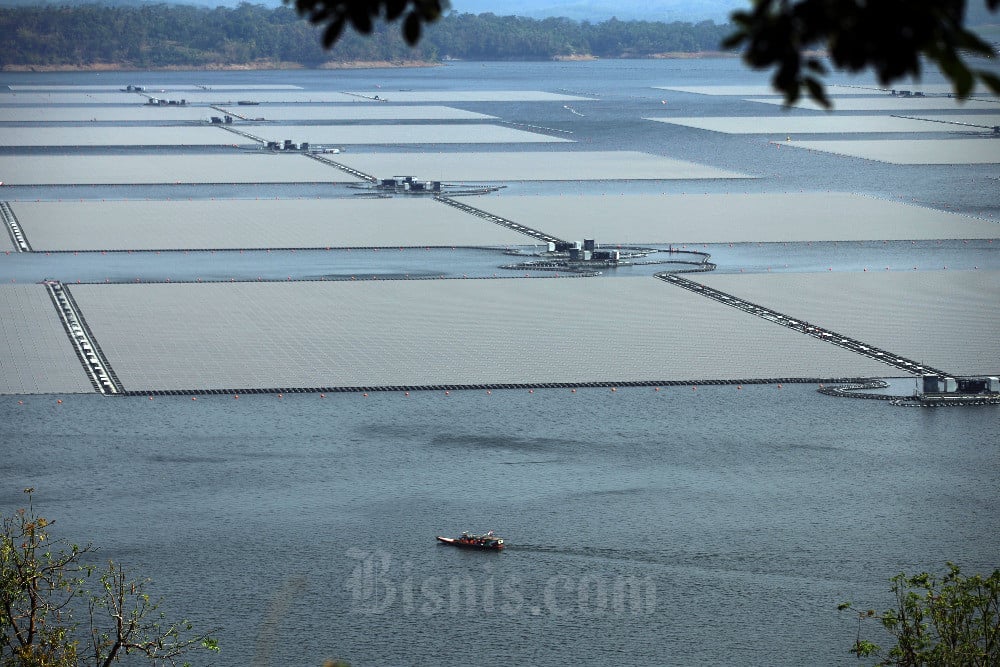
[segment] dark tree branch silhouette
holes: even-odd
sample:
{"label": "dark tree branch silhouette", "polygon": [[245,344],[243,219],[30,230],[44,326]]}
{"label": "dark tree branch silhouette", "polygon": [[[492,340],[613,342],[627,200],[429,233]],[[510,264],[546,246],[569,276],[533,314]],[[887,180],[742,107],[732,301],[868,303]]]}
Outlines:
{"label": "dark tree branch silhouette", "polygon": [[[732,13],[735,30],[721,45],[727,49],[742,48],[744,62],[756,69],[775,69],[772,83],[790,105],[799,99],[803,93],[829,107],[823,78],[829,71],[820,54],[825,52],[833,68],[853,72],[871,69],[883,86],[910,77],[920,77],[923,57],[936,65],[951,83],[956,96],[963,99],[970,95],[978,82],[1000,95],[1000,76],[988,70],[969,66],[969,56],[997,58],[997,50],[965,27],[967,0],[751,0],[751,9]],[[395,21],[403,16],[402,33],[411,46],[419,40],[422,26],[437,20],[448,7],[447,0],[285,0],[313,23],[324,26],[323,43],[327,49],[337,41],[348,21],[359,33],[370,34],[375,20]],[[995,13],[1000,6],[1000,0],[984,0],[987,10]]]}
{"label": "dark tree branch silhouette", "polygon": [[[775,68],[772,85],[784,95],[786,103],[795,103],[803,91],[826,107],[830,105],[821,77],[828,72],[823,60],[810,52],[825,51],[835,69],[857,72],[870,68],[884,86],[908,77],[920,78],[922,57],[934,63],[951,82],[956,96],[963,99],[969,96],[978,80],[995,92],[1000,93],[1000,77],[988,70],[970,68],[967,55],[997,58],[996,49],[965,27],[967,0],[800,0],[754,0],[752,10],[734,12],[732,19],[738,29],[722,43],[726,48],[743,47],[743,59],[752,67],[759,69]],[[995,12],[1000,5],[1000,0],[985,0],[988,9]]]}
{"label": "dark tree branch silhouette", "polygon": [[325,26],[322,39],[325,48],[329,48],[338,40],[348,22],[359,32],[363,34],[371,33],[374,21],[381,18],[391,23],[406,14],[402,24],[403,35],[411,46],[416,44],[420,37],[423,25],[437,20],[448,6],[448,0],[282,0],[287,4],[293,4],[299,14],[304,16],[313,24]]}

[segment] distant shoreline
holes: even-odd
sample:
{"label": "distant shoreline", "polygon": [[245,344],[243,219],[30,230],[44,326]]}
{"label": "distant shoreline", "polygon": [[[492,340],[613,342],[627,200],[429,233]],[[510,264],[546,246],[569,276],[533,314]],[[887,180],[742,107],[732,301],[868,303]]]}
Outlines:
{"label": "distant shoreline", "polygon": [[122,63],[95,63],[79,65],[4,65],[0,70],[4,72],[34,72],[38,73],[59,72],[175,72],[194,71],[225,71],[229,72],[244,71],[323,69],[360,69],[437,67],[443,63],[437,62],[413,60],[415,61],[358,61],[326,62],[313,67],[293,62],[259,62],[235,64],[212,63],[196,66],[173,65],[154,67],[143,67]]}
{"label": "distant shoreline", "polygon": [[[44,65],[10,64],[0,67],[0,71],[25,73],[74,72],[173,72],[196,71],[224,71],[228,72],[247,71],[322,69],[332,70],[349,69],[414,68],[437,67],[464,60],[451,59],[442,61],[409,60],[401,61],[352,61],[326,62],[313,67],[293,62],[257,62],[236,64],[210,63],[198,66],[173,65],[154,67],[141,67],[124,63],[96,63],[77,65]],[[701,51],[697,52],[672,52],[630,57],[601,57],[588,54],[557,56],[535,62],[588,62],[602,59],[607,60],[631,59],[642,60],[734,58],[739,54],[725,52]],[[522,60],[501,61],[482,61],[485,62],[531,62]]]}

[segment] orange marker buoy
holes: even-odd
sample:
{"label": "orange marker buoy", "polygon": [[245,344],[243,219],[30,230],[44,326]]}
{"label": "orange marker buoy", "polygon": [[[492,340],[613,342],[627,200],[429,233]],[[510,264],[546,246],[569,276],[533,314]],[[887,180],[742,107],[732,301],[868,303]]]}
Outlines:
{"label": "orange marker buoy", "polygon": [[191,399],[192,401],[196,401],[197,399],[197,397],[192,397]]}

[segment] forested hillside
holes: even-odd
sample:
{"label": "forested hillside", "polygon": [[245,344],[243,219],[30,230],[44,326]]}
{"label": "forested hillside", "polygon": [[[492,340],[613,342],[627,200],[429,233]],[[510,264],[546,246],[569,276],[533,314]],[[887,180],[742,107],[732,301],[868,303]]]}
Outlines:
{"label": "forested hillside", "polygon": [[560,56],[643,57],[666,52],[714,51],[729,28],[709,22],[694,24],[610,20],[594,24],[563,19],[536,20],[492,15],[453,14],[428,27],[418,47],[410,49],[400,37],[398,25],[377,25],[372,36],[363,37],[348,31],[329,53],[319,46],[319,32],[286,6],[273,9],[245,3],[234,9],[161,4],[138,7],[115,7],[92,5],[59,8],[21,7],[0,9],[0,66],[84,66],[104,64],[133,68],[298,64],[309,68],[336,61],[381,61],[459,59],[547,59]]}

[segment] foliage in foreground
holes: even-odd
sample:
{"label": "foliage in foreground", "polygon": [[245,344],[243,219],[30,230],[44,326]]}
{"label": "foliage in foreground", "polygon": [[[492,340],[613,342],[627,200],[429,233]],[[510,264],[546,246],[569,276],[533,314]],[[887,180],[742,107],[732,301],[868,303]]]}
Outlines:
{"label": "foliage in foreground", "polygon": [[[978,82],[1000,95],[1000,76],[989,69],[970,67],[969,56],[995,58],[999,55],[995,48],[966,27],[967,0],[919,0],[864,2],[852,0],[753,0],[751,10],[733,12],[732,19],[738,29],[723,43],[728,47],[744,46],[743,60],[756,69],[774,69],[773,87],[784,94],[787,103],[795,102],[803,92],[826,106],[830,106],[822,81],[828,67],[812,53],[823,50],[835,69],[852,72],[870,69],[884,87],[906,77],[920,78],[923,59],[935,64],[950,81],[957,98],[969,98]],[[984,0],[988,12],[1000,10],[1000,0]]]}
{"label": "foliage in foreground", "polygon": [[151,665],[177,665],[182,656],[196,649],[218,651],[218,644],[208,635],[194,633],[188,621],[169,622],[145,590],[148,580],[131,579],[120,564],[109,561],[106,568],[98,568],[84,561],[95,549],[89,545],[81,547],[61,539],[52,539],[48,529],[53,523],[35,512],[31,499],[32,489],[26,489],[28,505],[9,516],[0,516],[0,667],[106,667],[119,662],[127,655],[139,657]]}
{"label": "foliage in foreground", "polygon": [[[925,572],[911,577],[902,572],[891,579],[891,590],[896,598],[896,607],[879,613],[873,609],[861,610],[848,601],[837,608],[858,613],[858,633],[852,652],[860,658],[875,658],[880,661],[875,664],[908,667],[946,665],[953,667],[988,667],[1000,665],[1000,568],[987,577],[979,575],[965,576],[953,563],[947,563],[949,570],[942,578]],[[887,652],[870,640],[862,639],[862,626],[871,621],[877,621],[897,641]]]}
{"label": "foliage in foreground", "polygon": [[[920,78],[923,58],[937,65],[952,84],[956,96],[965,100],[979,83],[1000,95],[1000,77],[988,69],[970,67],[968,56],[998,58],[998,51],[966,27],[969,0],[749,0],[750,9],[733,12],[731,19],[737,29],[723,41],[723,48],[744,47],[743,60],[755,69],[774,69],[773,87],[784,95],[787,104],[796,102],[803,92],[829,108],[823,80],[828,68],[814,52],[825,51],[834,68],[856,73],[870,68],[884,87],[907,77]],[[332,3],[325,0],[284,0],[314,23],[326,27],[323,44],[328,47],[339,38],[347,22],[364,35],[372,31],[373,19],[395,20],[407,13],[401,27],[408,44],[415,44],[421,35],[421,24],[437,21],[448,4],[445,0],[344,0]],[[973,0],[973,5],[983,1],[987,12],[1000,11],[1000,0]]]}

